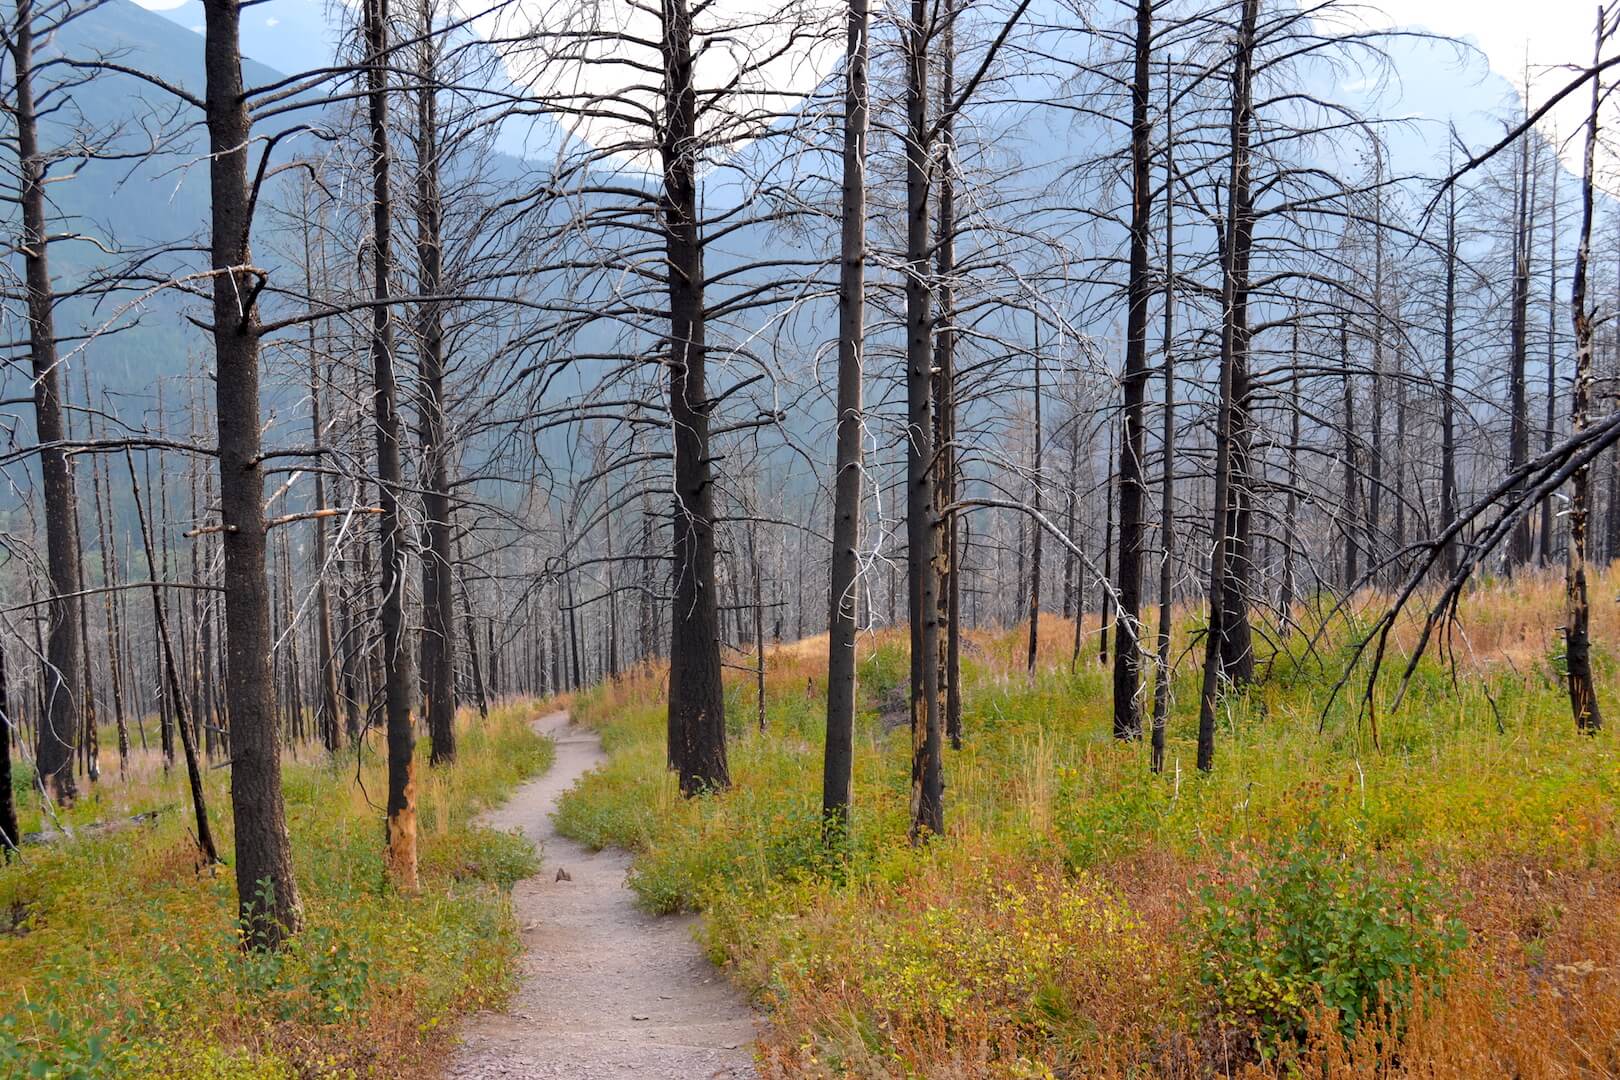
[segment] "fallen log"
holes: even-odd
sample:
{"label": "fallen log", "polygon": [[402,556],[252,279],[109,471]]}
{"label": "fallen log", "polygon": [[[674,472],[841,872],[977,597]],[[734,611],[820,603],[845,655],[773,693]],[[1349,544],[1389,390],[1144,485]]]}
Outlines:
{"label": "fallen log", "polygon": [[78,839],[114,834],[137,826],[154,824],[162,814],[175,811],[177,804],[170,804],[124,818],[95,822],[76,827],[64,825],[58,828],[50,828],[21,834],[23,844],[48,845]]}

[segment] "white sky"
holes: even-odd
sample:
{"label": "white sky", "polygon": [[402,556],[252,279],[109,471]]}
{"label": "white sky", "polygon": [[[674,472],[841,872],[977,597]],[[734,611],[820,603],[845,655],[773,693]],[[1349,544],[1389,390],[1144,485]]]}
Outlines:
{"label": "white sky", "polygon": [[[1517,83],[1528,43],[1531,65],[1558,64],[1589,57],[1596,6],[1591,0],[1386,0],[1376,5],[1393,24],[1422,26],[1454,37],[1471,37],[1487,56],[1493,69]],[[172,10],[186,0],[136,0],[142,6],[153,11]]]}
{"label": "white sky", "polygon": [[1493,70],[1519,86],[1527,49],[1532,71],[1532,88],[1551,84],[1556,75],[1543,75],[1538,81],[1534,68],[1590,60],[1597,5],[1593,0],[1385,0],[1377,5],[1392,24],[1423,27],[1452,37],[1469,38],[1485,53]]}
{"label": "white sky", "polygon": [[[1483,52],[1491,69],[1517,87],[1522,84],[1527,58],[1530,72],[1530,101],[1537,102],[1567,79],[1567,73],[1550,69],[1558,65],[1589,62],[1596,0],[1370,0],[1371,7],[1362,10],[1375,22],[1420,27],[1449,36],[1469,39]],[[798,88],[797,84],[814,85],[818,64],[800,59],[774,63],[770,81],[781,89]],[[1575,132],[1583,119],[1586,95],[1575,93],[1553,117],[1553,124],[1565,137]],[[543,13],[562,7],[547,0],[529,0],[506,18],[507,24],[544,19]],[[818,7],[832,0],[773,0],[764,7]],[[172,10],[186,0],[135,0],[150,10]],[[1571,139],[1564,147],[1565,162],[1575,163],[1579,141]],[[621,6],[610,0],[598,0],[592,5],[598,13],[606,14]],[[715,8],[736,7],[738,0],[721,0]],[[705,63],[725,63],[721,56],[708,56]],[[759,3],[746,3],[747,8],[760,9]]]}
{"label": "white sky", "polygon": [[[1559,66],[1590,64],[1597,10],[1596,0],[1383,0],[1378,6],[1389,25],[1419,27],[1451,37],[1467,40],[1482,51],[1492,71],[1522,91],[1528,71],[1528,101],[1533,109],[1572,78],[1574,73]],[[1560,156],[1567,167],[1579,174],[1582,144],[1579,135],[1590,101],[1588,88],[1567,96],[1541,126],[1549,133],[1557,132],[1560,142]],[[1612,39],[1604,54],[1612,55],[1616,47]]]}

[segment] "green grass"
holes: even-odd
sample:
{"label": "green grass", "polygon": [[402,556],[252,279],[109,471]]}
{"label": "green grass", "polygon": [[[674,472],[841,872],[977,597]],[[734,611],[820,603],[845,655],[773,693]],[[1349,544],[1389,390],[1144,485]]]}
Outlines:
{"label": "green grass", "polygon": [[[527,726],[534,706],[516,703],[493,712],[487,722],[464,718],[457,762],[447,770],[430,770],[420,746],[421,896],[403,897],[387,888],[382,857],[381,769],[372,751],[327,762],[286,763],[284,781],[295,868],[306,910],[307,928],[282,952],[259,956],[239,949],[232,873],[198,872],[180,771],[122,789],[108,778],[71,813],[80,820],[152,806],[179,805],[154,826],[25,850],[21,859],[0,871],[0,966],[8,974],[0,993],[0,1074],[60,1077],[252,1077],[409,1075],[423,1068],[444,1041],[440,1030],[459,1013],[499,999],[509,983],[517,947],[507,895],[513,882],[537,868],[536,855],[527,840],[475,825],[475,815],[551,763],[552,746]],[[208,774],[213,826],[229,859],[230,816],[223,769]]]}
{"label": "green grass", "polygon": [[[752,686],[739,679],[727,690],[732,790],[684,800],[664,766],[664,709],[651,676],[586,694],[575,714],[602,730],[612,758],[563,799],[558,825],[581,842],[635,851],[630,883],[648,911],[705,911],[709,950],[775,1013],[784,1061],[830,1063],[860,1074],[927,1073],[974,1041],[1033,1054],[1032,1062],[1088,1060],[1109,1001],[1151,1011],[1130,1028],[1196,1031],[1218,1003],[1198,991],[1196,918],[1191,877],[1314,828],[1336,857],[1393,867],[1421,865],[1450,883],[1459,868],[1507,858],[1574,870],[1620,864],[1615,812],[1620,759],[1612,729],[1590,739],[1576,735],[1553,670],[1451,674],[1435,661],[1423,662],[1399,712],[1377,715],[1378,747],[1354,682],[1328,705],[1344,654],[1277,656],[1256,688],[1223,704],[1215,774],[1203,777],[1192,768],[1198,687],[1191,669],[1176,678],[1166,774],[1149,774],[1146,745],[1112,738],[1108,674],[1088,652],[1071,675],[1067,648],[1056,649],[1033,680],[1022,674],[1020,633],[975,636],[964,662],[964,747],[945,756],[947,835],[919,850],[906,844],[910,741],[906,729],[885,731],[878,707],[904,685],[907,652],[899,635],[882,635],[862,653],[851,837],[845,859],[829,858],[819,841],[819,795],[825,659],[784,650],[770,660],[767,734],[754,732]],[[968,922],[1006,918],[1005,908],[1037,904],[1054,872],[1104,907],[1117,905],[1122,928],[1147,919],[1152,941],[1124,928],[1115,955],[1154,954],[1152,990],[1082,992],[1070,984],[1126,977],[1102,961],[1060,984],[1033,986],[1029,994],[1068,997],[1042,1020],[953,981],[972,966],[963,952],[895,942],[939,912]],[[900,1007],[890,987],[863,991],[862,949],[905,955],[915,1009]],[[1007,958],[997,976],[1017,981],[1032,958]],[[944,1000],[956,1002],[956,1020],[937,1021]],[[1016,904],[999,895],[997,882],[1015,882]],[[1446,884],[1442,907],[1462,903],[1460,891]]]}

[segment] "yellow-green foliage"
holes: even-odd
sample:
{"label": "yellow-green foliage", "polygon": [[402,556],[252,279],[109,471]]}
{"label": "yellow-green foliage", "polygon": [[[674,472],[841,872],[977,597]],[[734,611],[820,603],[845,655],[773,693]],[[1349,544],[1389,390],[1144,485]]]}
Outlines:
{"label": "yellow-green foliage", "polygon": [[[447,1019],[499,996],[508,984],[517,943],[507,896],[512,882],[535,869],[535,854],[527,840],[474,825],[474,815],[550,762],[551,744],[530,730],[533,702],[497,708],[487,720],[461,716],[458,758],[449,769],[428,769],[425,744],[419,769],[422,895],[405,898],[386,888],[382,858],[382,768],[372,748],[331,762],[287,762],[284,777],[295,867],[306,910],[307,928],[283,952],[256,955],[239,948],[234,883],[229,869],[199,874],[180,770],[119,789],[110,777],[72,813],[75,819],[173,804],[156,825],[25,850],[20,861],[0,870],[0,911],[10,932],[0,936],[0,1074],[60,1077],[181,1077],[400,1076],[425,1068]],[[208,773],[213,829],[229,859],[231,832],[225,769]]]}
{"label": "yellow-green foliage", "polygon": [[[767,733],[754,731],[752,676],[727,676],[732,791],[683,800],[665,766],[662,672],[639,671],[576,702],[576,716],[602,730],[613,757],[564,799],[559,825],[581,841],[635,850],[631,884],[651,911],[704,910],[710,950],[774,1011],[778,1033],[768,1049],[789,1072],[929,1075],[978,1054],[1101,1076],[1191,1039],[1218,1009],[1199,976],[1194,880],[1239,852],[1260,854],[1315,821],[1322,843],[1349,860],[1428,866],[1441,882],[1436,918],[1466,901],[1458,871],[1506,859],[1575,872],[1620,864],[1615,812],[1620,762],[1612,729],[1591,738],[1576,736],[1549,647],[1534,662],[1502,664],[1464,654],[1457,678],[1435,659],[1424,661],[1400,711],[1388,712],[1395,681],[1381,681],[1369,715],[1356,678],[1329,704],[1347,654],[1343,623],[1315,643],[1300,631],[1260,664],[1261,684],[1222,705],[1214,776],[1192,770],[1198,675],[1189,661],[1176,676],[1166,774],[1148,773],[1146,745],[1112,739],[1108,679],[1089,636],[1071,674],[1072,622],[1044,616],[1041,659],[1033,679],[1022,671],[1027,629],[968,634],[964,650],[964,747],[945,756],[947,836],[919,850],[905,844],[909,771],[904,635],[886,632],[862,641],[852,831],[843,860],[823,851],[818,820],[826,645],[818,639],[768,651]],[[1489,588],[1466,616],[1501,618]],[[1178,655],[1197,624],[1195,615],[1176,628]],[[1535,611],[1557,609],[1538,593]]]}

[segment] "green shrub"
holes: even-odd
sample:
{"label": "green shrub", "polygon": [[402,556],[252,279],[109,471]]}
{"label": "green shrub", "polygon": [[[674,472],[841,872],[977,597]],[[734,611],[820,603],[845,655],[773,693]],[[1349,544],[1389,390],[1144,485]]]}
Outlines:
{"label": "green shrub", "polygon": [[1098,791],[1091,788],[1095,781],[1089,777],[1082,779],[1078,770],[1067,768],[1060,773],[1053,823],[1065,860],[1071,869],[1083,870],[1136,851],[1151,842],[1164,811],[1165,797],[1162,783],[1146,772],[1130,772],[1115,788]]}
{"label": "green shrub", "polygon": [[1251,881],[1209,884],[1201,891],[1198,918],[1200,975],[1228,1016],[1255,1024],[1265,1048],[1304,1037],[1308,1015],[1322,1004],[1335,1010],[1347,1036],[1371,1008],[1386,1007],[1398,1011],[1409,1002],[1415,980],[1437,980],[1448,974],[1451,955],[1465,943],[1462,923],[1442,913],[1445,896],[1436,879],[1417,868],[1397,873],[1370,867],[1329,841],[1319,821],[1313,817],[1301,830],[1273,846]]}
{"label": "green shrub", "polygon": [[480,826],[469,826],[455,831],[440,839],[436,844],[424,846],[421,859],[422,870],[460,883],[476,882],[490,884],[509,891],[517,882],[539,871],[540,858],[533,845],[518,831],[507,832]]}

